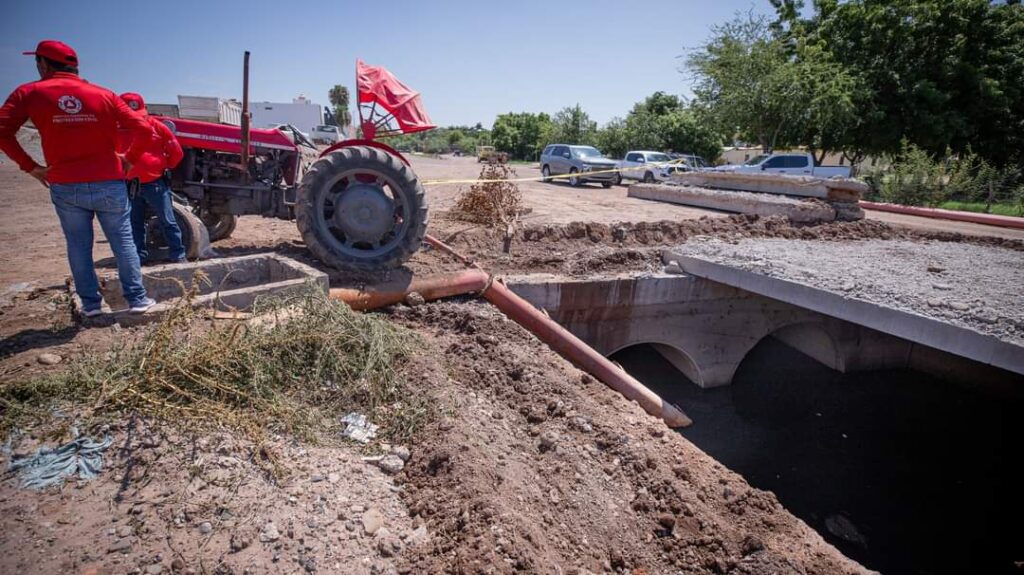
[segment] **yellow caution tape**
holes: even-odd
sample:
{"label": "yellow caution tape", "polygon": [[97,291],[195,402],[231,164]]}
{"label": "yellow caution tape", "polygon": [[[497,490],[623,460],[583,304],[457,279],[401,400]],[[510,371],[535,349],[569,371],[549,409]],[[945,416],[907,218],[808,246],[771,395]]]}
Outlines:
{"label": "yellow caution tape", "polygon": [[605,170],[569,173],[560,175],[551,175],[547,177],[542,176],[538,177],[512,178],[500,179],[468,179],[446,180],[426,180],[420,183],[425,186],[453,184],[466,184],[485,183],[492,182],[496,183],[507,182],[522,182],[545,181],[560,179],[569,179],[575,177],[585,177],[598,174],[619,173],[627,171],[633,171],[646,170],[652,167],[657,168],[673,165],[681,163],[682,159],[669,162],[652,163],[641,166]]}

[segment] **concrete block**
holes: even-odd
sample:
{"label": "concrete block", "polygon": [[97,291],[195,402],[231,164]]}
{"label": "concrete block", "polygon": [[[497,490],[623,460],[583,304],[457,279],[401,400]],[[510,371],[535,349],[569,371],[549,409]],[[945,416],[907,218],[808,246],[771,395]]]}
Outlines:
{"label": "concrete block", "polygon": [[[100,274],[101,294],[112,312],[89,320],[93,322],[114,322],[124,325],[136,325],[157,320],[176,305],[181,297],[191,289],[196,289],[193,307],[209,307],[220,310],[250,311],[257,298],[301,290],[309,282],[326,293],[329,286],[327,274],[303,263],[274,253],[265,253],[143,268],[143,282],[150,297],[157,301],[157,305],[141,315],[128,312],[128,305],[121,293],[120,283],[116,273]],[[76,315],[81,318],[82,304],[71,282],[70,287]]]}
{"label": "concrete block", "polygon": [[673,175],[673,182],[700,187],[807,197],[840,201],[858,201],[862,195],[868,192],[868,186],[859,180],[839,178],[821,178],[802,176],[790,176],[775,174],[759,174],[724,172],[690,172]]}
{"label": "concrete block", "polygon": [[797,223],[816,223],[831,222],[836,219],[836,211],[824,201],[813,199],[798,199],[780,195],[776,195],[661,184],[634,184],[629,187],[628,196],[644,199],[701,207],[725,211],[763,216],[782,215]]}

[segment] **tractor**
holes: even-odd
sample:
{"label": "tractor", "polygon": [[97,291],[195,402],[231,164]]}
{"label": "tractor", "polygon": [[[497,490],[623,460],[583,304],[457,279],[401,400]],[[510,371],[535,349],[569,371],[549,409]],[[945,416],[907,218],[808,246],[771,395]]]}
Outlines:
{"label": "tractor", "polygon": [[[158,116],[176,136],[185,153],[182,162],[170,173],[170,185],[175,198],[175,212],[190,259],[203,256],[210,243],[230,236],[240,215],[256,215],[296,221],[305,245],[319,261],[340,270],[371,271],[399,266],[419,248],[427,227],[427,209],[423,188],[403,154],[374,139],[378,136],[422,131],[434,128],[424,110],[418,93],[405,86],[386,69],[357,62],[358,109],[363,138],[342,141],[320,151],[297,130],[290,133],[276,129],[250,129],[248,125],[248,56],[246,52],[242,126],[236,126]],[[153,254],[161,250],[162,234],[153,229]]]}

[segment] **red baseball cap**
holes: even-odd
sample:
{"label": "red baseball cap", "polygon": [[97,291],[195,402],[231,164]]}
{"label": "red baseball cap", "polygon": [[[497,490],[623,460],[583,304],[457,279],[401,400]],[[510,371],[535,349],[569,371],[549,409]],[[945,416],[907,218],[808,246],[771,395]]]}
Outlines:
{"label": "red baseball cap", "polygon": [[130,92],[121,94],[120,97],[131,109],[142,114],[146,114],[147,112],[143,98],[140,94]]}
{"label": "red baseball cap", "polygon": [[39,42],[35,51],[22,52],[26,55],[37,55],[59,63],[77,66],[78,60],[76,52],[69,46],[60,41],[52,40],[46,40]]}

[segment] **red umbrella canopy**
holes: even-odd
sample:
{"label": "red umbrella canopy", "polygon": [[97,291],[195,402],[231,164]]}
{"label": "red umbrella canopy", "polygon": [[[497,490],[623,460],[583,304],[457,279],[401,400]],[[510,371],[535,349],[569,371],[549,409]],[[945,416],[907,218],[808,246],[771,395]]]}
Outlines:
{"label": "red umbrella canopy", "polygon": [[[377,134],[382,136],[423,131],[435,128],[423,107],[419,93],[406,86],[384,67],[367,65],[361,60],[357,60],[357,99],[364,138],[373,139]],[[364,118],[364,110],[368,113]]]}

